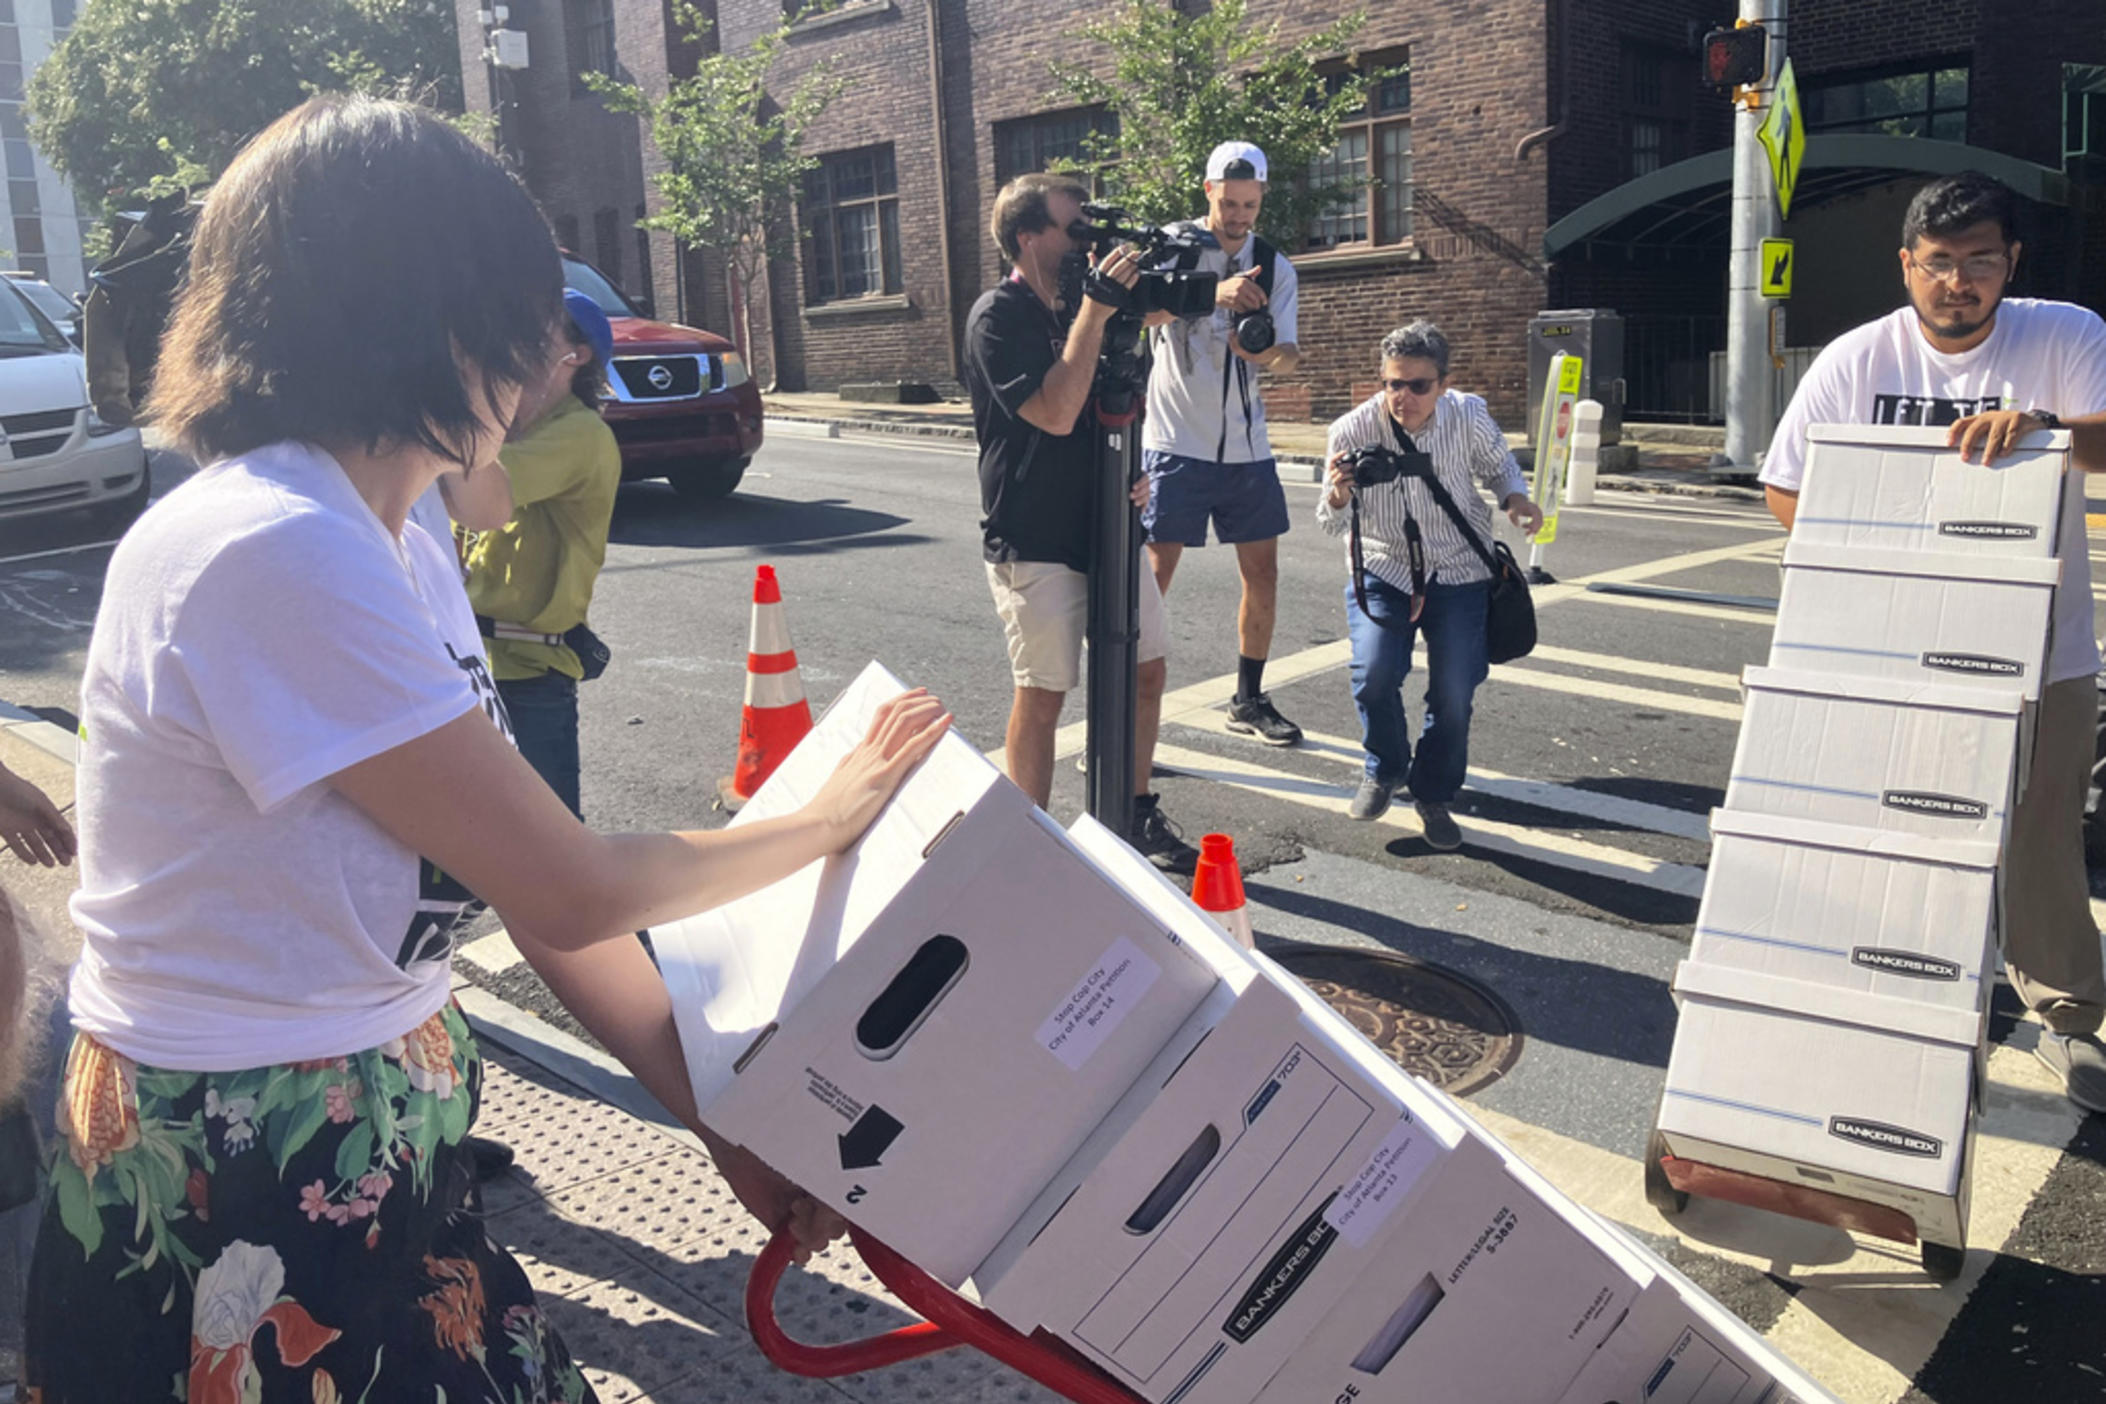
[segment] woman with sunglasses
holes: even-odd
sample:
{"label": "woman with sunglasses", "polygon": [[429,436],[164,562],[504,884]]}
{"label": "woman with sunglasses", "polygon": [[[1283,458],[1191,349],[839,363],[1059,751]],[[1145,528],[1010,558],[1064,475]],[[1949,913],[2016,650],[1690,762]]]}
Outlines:
{"label": "woman with sunglasses", "polygon": [[[1449,809],[1465,778],[1474,691],[1487,675],[1487,615],[1492,575],[1483,558],[1493,542],[1492,512],[1479,489],[1489,490],[1512,523],[1531,536],[1542,524],[1542,511],[1527,495],[1521,471],[1481,398],[1449,388],[1449,341],[1435,325],[1422,319],[1390,333],[1381,344],[1381,390],[1329,426],[1326,492],[1318,503],[1317,521],[1329,535],[1351,535],[1346,607],[1352,651],[1350,681],[1363,729],[1365,772],[1348,809],[1353,818],[1370,822],[1386,812],[1397,787],[1408,787],[1429,846],[1447,852],[1463,841]],[[1421,630],[1428,646],[1428,681],[1420,739],[1413,747],[1402,692]],[[1376,483],[1349,460],[1370,448],[1426,455],[1390,463],[1403,472]],[[1426,479],[1430,473],[1459,512],[1450,514]]]}
{"label": "woman with sunglasses", "polygon": [[666,993],[632,931],[741,896],[853,842],[948,724],[939,704],[919,692],[894,700],[808,808],[785,819],[718,832],[600,835],[587,831],[513,748],[453,558],[407,515],[438,475],[487,472],[523,395],[564,351],[558,254],[534,203],[495,159],[429,112],[373,99],[314,99],[270,126],[235,159],[199,215],[187,283],[168,334],[148,414],[206,467],[143,515],[113,555],[82,685],[80,959],[69,990],[76,1035],[66,1068],[52,1196],[29,1276],[24,1383],[45,1404],[127,1400],[591,1398],[591,1389],[537,1308],[523,1270],[485,1235],[466,1143],[482,1081],[475,1041],[449,997],[449,955],[470,892],[488,900],[544,981],[649,1090],[709,1142],[719,1169],[758,1217],[816,1244],[836,1221],[698,1122]]}

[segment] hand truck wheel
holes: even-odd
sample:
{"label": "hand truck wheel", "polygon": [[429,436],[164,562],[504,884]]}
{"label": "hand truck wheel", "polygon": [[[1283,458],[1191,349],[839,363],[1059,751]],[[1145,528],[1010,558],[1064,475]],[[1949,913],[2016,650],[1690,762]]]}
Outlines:
{"label": "hand truck wheel", "polygon": [[1661,1162],[1668,1153],[1663,1135],[1656,1129],[1650,1133],[1645,1153],[1644,1170],[1644,1188],[1646,1201],[1665,1217],[1675,1217],[1687,1208],[1690,1196],[1687,1192],[1675,1188],[1669,1180]]}

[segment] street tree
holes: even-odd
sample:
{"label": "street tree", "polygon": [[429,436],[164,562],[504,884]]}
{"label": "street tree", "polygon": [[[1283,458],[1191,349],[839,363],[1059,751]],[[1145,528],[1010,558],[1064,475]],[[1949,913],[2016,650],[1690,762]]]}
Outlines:
{"label": "street tree", "polygon": [[1109,51],[1109,69],[1071,60],[1051,61],[1056,100],[1100,108],[1111,121],[1083,140],[1081,160],[1061,164],[1093,173],[1105,197],[1145,222],[1162,223],[1204,214],[1201,180],[1208,154],[1224,140],[1250,140],[1267,153],[1271,178],[1259,227],[1277,246],[1294,248],[1307,225],[1367,187],[1365,176],[1345,175],[1314,184],[1308,174],[1337,146],[1340,124],[1364,112],[1372,85],[1385,75],[1338,63],[1364,25],[1365,14],[1351,14],[1298,39],[1283,38],[1278,23],[1251,23],[1246,0],[1217,0],[1205,9],[1185,9],[1167,0],[1119,0],[1105,17],[1081,25],[1079,35]]}
{"label": "street tree", "polygon": [[712,24],[691,0],[674,0],[674,21],[700,56],[691,75],[674,79],[661,98],[598,74],[587,79],[611,109],[643,117],[665,167],[653,176],[662,211],[641,221],[641,227],[668,232],[683,245],[721,255],[739,291],[741,346],[752,355],[752,294],[770,261],[794,253],[798,229],[789,214],[807,173],[818,164],[802,150],[806,131],[840,90],[840,82],[823,63],[771,94],[767,79],[783,48],[787,27],[764,34],[744,48],[725,51],[708,44]]}
{"label": "street tree", "polygon": [[456,18],[452,0],[87,0],[64,39],[31,78],[26,91],[32,140],[91,204],[208,182],[222,170],[246,140],[284,112],[320,91],[364,91],[411,97],[441,108],[459,109],[461,96]]}

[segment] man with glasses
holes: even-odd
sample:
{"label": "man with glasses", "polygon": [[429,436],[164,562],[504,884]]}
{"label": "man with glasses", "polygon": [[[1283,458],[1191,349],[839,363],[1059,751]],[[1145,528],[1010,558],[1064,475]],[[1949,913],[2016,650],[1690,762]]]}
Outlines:
{"label": "man with glasses", "polygon": [[[1949,425],[1948,441],[1973,461],[1988,462],[2010,451],[2025,434],[2059,426],[2074,430],[2078,461],[2095,472],[2106,463],[2106,322],[2076,304],[2004,296],[2020,259],[2013,192],[1984,174],[1969,172],[1933,181],[1915,196],[1905,215],[1900,263],[1908,305],[1831,342],[1808,371],[1777,429],[1761,473],[1771,511],[1789,530],[1794,518],[1810,425],[1855,423]],[[2081,826],[2098,708],[2095,680],[2101,661],[2094,634],[2083,475],[2072,472],[2065,486],[2058,554],[2063,558],[2029,783],[2010,819],[2004,877],[2004,957],[2014,988],[2045,1025],[2038,1056],[2062,1078],[2070,1100],[2089,1111],[2106,1111],[2106,1051],[2098,1036],[2106,1001],[2099,934],[2091,915]]]}
{"label": "man with glasses", "polygon": [[[1463,842],[1449,807],[1464,781],[1474,691],[1488,674],[1487,617],[1492,575],[1483,558],[1493,543],[1492,510],[1478,489],[1489,489],[1513,524],[1532,536],[1544,520],[1501,433],[1480,397],[1449,389],[1450,344],[1439,328],[1422,319],[1390,333],[1381,344],[1381,390],[1329,426],[1326,493],[1318,503],[1317,520],[1327,534],[1349,536],[1346,606],[1352,655],[1349,679],[1363,729],[1364,774],[1348,809],[1353,818],[1370,822],[1385,813],[1398,786],[1407,785],[1429,846],[1451,852]],[[1368,448],[1424,452],[1442,492],[1417,475],[1362,483],[1350,458]],[[1421,733],[1414,751],[1402,691],[1421,630],[1428,644],[1428,680]],[[1457,511],[1441,506],[1443,493]]]}
{"label": "man with glasses", "polygon": [[1213,317],[1179,320],[1164,312],[1150,317],[1153,353],[1143,431],[1144,464],[1152,484],[1143,522],[1156,584],[1166,596],[1184,548],[1205,546],[1210,519],[1217,539],[1235,548],[1242,589],[1238,618],[1238,686],[1229,711],[1228,728],[1275,746],[1293,746],[1303,738],[1299,728],[1279,714],[1262,686],[1275,624],[1279,537],[1289,529],[1288,511],[1269,441],[1257,374],[1262,370],[1290,372],[1298,362],[1297,279],[1292,263],[1255,232],[1269,176],[1266,154],[1250,142],[1221,143],[1208,158],[1204,187],[1209,210],[1203,226],[1218,246],[1200,255],[1199,268],[1220,275]]}

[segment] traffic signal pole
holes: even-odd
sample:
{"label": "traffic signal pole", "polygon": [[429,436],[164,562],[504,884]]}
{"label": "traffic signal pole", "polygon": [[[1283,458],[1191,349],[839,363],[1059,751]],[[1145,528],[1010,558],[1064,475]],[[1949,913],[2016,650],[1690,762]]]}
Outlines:
{"label": "traffic signal pole", "polygon": [[1762,295],[1761,247],[1763,239],[1778,236],[1782,224],[1770,165],[1758,135],[1786,56],[1786,0],[1740,0],[1739,15],[1743,23],[1762,26],[1768,33],[1767,58],[1761,82],[1748,89],[1758,95],[1757,104],[1739,103],[1735,116],[1731,241],[1728,300],[1725,459],[1734,470],[1753,471],[1758,451],[1764,448],[1774,424],[1772,306]]}

